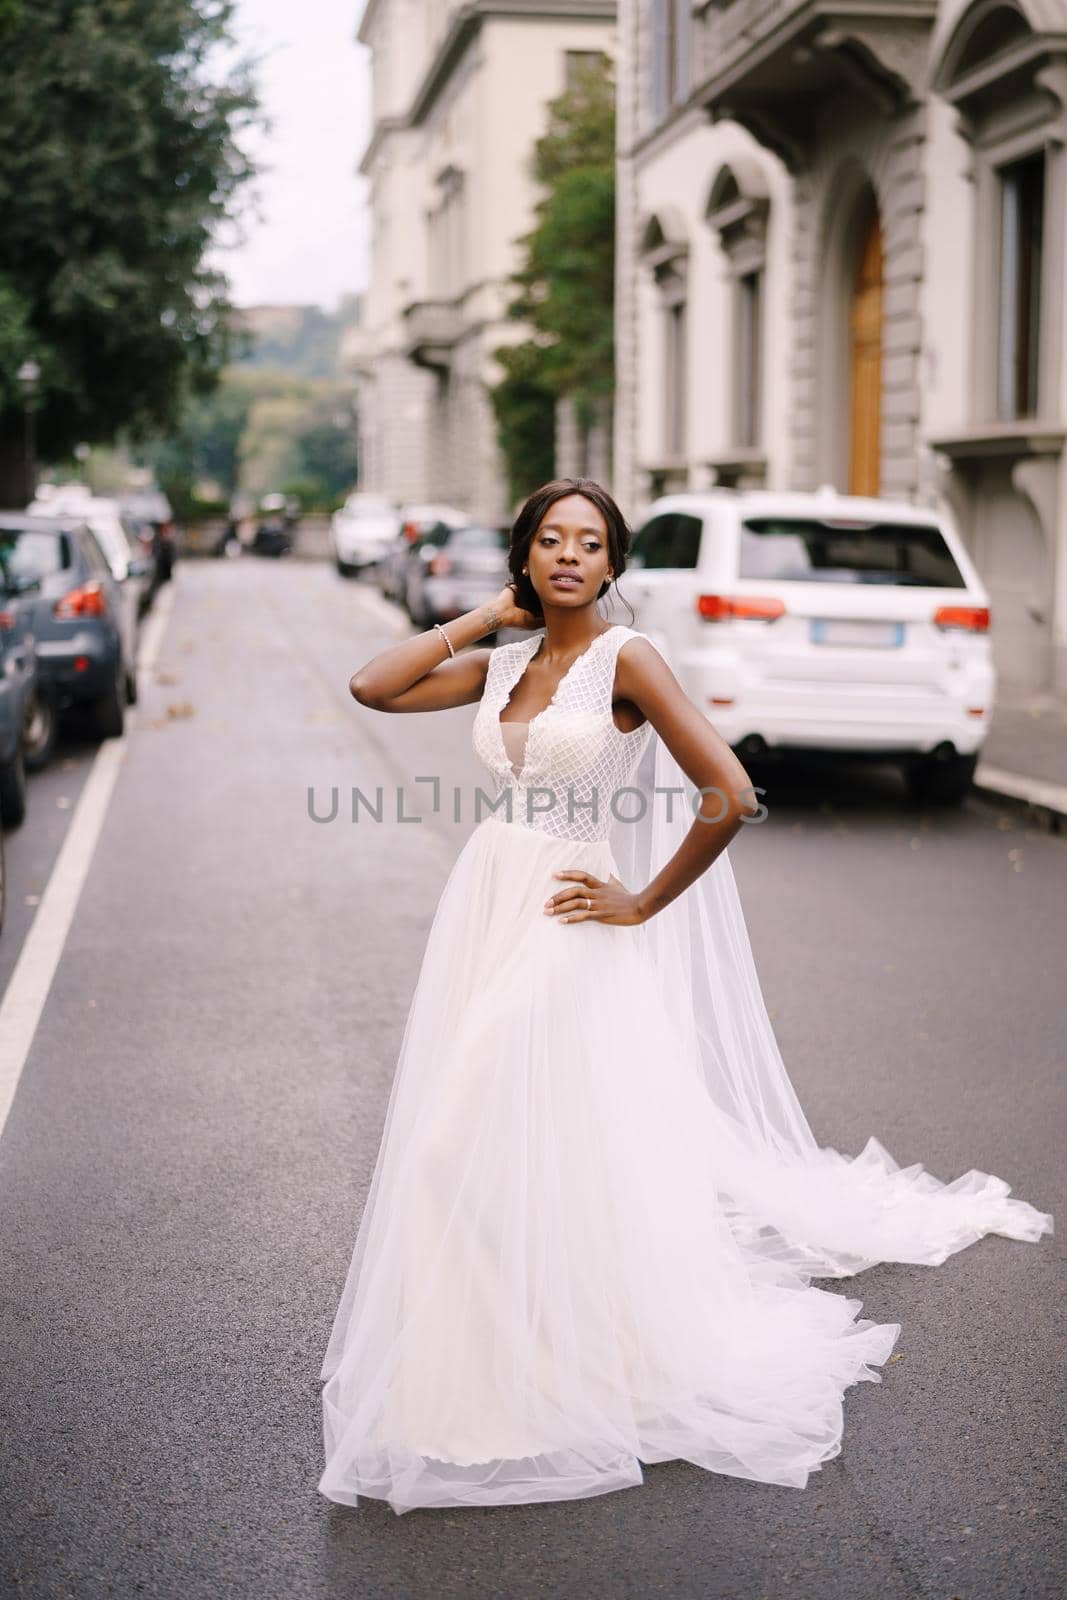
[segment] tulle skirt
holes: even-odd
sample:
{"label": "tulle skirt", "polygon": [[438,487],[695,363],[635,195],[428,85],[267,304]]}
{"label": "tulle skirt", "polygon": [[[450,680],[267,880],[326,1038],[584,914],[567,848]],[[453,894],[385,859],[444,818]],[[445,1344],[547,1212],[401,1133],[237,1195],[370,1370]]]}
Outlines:
{"label": "tulle skirt", "polygon": [[731,1476],[798,1488],[842,1447],[844,1390],[861,1380],[878,1381],[901,1327],[859,1318],[862,1301],[813,1286],[793,1265],[759,1249],[721,1203],[724,1122],[707,1093],[684,1018],[675,1018],[645,946],[646,929],[561,921],[542,912],[561,868],[584,868],[602,879],[618,872],[608,842],[574,843],[491,817],[476,827],[453,866],[435,914],[407,1021],[379,1154],[322,1371],[326,1463],[319,1488],[331,1500],[356,1506],[359,1495],[384,1499],[395,1509],[558,1500],[604,1493],[642,1482],[641,1465],[677,1458]]}

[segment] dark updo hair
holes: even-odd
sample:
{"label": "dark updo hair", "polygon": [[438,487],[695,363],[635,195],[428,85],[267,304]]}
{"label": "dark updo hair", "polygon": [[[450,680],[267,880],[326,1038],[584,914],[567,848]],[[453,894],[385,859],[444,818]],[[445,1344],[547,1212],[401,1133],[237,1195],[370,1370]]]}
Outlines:
{"label": "dark updo hair", "polygon": [[[574,494],[582,495],[600,511],[606,524],[610,559],[615,584],[625,569],[632,538],[631,531],[617,503],[608,491],[596,481],[586,478],[559,478],[543,485],[532,493],[520,508],[510,532],[508,566],[519,606],[537,616],[544,616],[541,603],[528,576],[523,575],[534,536],[552,505],[561,499]],[[597,595],[598,600],[610,590],[611,582],[605,582]]]}

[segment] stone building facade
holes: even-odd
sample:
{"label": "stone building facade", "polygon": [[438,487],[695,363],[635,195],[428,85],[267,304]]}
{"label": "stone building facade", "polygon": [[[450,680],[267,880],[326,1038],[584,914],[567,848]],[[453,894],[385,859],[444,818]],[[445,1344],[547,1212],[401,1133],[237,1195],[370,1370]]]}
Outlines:
{"label": "stone building facade", "polygon": [[[564,90],[571,65],[592,52],[614,54],[615,0],[368,0],[358,35],[372,51],[373,130],[360,168],[369,180],[372,231],[371,276],[364,303],[364,326],[351,359],[359,379],[362,487],[399,500],[449,501],[479,518],[501,520],[510,514],[487,387],[499,377],[492,350],[525,334],[520,324],[505,320],[509,276],[519,264],[518,238],[531,228],[537,194],[530,167],[534,143],[545,127],[547,102]],[[570,442],[563,420],[561,443],[565,454]]]}
{"label": "stone building facade", "polygon": [[991,592],[997,663],[1005,690],[1067,689],[1067,482],[1064,459],[1067,382],[1064,264],[1067,253],[1067,0],[621,0],[619,8],[619,217],[615,485],[632,512],[666,489],[729,484],[808,489],[830,482],[842,490],[950,506]]}

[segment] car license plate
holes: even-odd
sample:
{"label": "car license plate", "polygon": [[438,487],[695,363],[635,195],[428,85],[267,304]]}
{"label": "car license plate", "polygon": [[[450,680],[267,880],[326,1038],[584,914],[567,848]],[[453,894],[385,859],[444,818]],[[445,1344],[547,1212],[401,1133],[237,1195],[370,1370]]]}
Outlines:
{"label": "car license plate", "polygon": [[811,620],[811,643],[819,644],[871,647],[894,647],[903,644],[904,626],[903,622],[880,621],[857,619],[833,619],[817,618]]}

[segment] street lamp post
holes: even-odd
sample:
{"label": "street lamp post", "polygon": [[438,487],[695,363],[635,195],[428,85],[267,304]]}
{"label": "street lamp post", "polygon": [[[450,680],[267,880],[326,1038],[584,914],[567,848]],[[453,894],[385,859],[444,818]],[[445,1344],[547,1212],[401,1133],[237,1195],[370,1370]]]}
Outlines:
{"label": "street lamp post", "polygon": [[37,361],[31,357],[24,361],[18,370],[17,377],[22,389],[24,400],[25,487],[27,503],[34,498],[36,483],[36,437],[35,414],[37,393],[40,374],[40,367]]}

